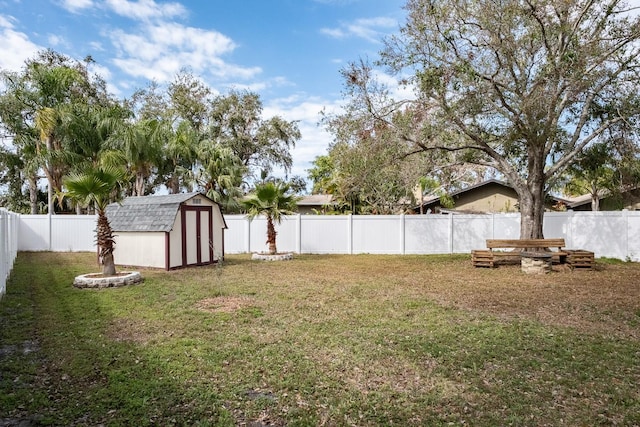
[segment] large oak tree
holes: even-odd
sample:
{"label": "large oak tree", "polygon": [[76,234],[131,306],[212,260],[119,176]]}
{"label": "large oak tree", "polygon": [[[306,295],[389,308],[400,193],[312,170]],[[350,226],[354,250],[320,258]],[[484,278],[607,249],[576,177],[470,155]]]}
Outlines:
{"label": "large oak tree", "polygon": [[406,7],[408,14],[407,22],[396,36],[387,39],[379,64],[393,72],[402,84],[415,89],[415,97],[395,98],[375,81],[375,71],[365,62],[356,63],[344,71],[351,105],[345,114],[367,116],[374,122],[382,122],[396,130],[397,142],[405,145],[406,152],[440,150],[452,153],[458,161],[494,168],[506,178],[519,194],[522,238],[543,237],[544,196],[552,183],[586,147],[595,141],[609,128],[638,115],[638,106],[633,100],[638,89],[640,57],[640,20],[629,11],[625,2],[616,0],[408,0]]}

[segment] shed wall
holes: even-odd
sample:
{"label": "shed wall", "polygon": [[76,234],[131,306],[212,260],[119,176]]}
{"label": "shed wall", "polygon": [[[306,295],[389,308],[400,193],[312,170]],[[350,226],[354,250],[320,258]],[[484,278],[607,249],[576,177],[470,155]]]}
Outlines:
{"label": "shed wall", "polygon": [[114,255],[116,263],[122,265],[128,265],[146,267],[165,268],[165,232],[118,232],[115,238],[116,245]]}
{"label": "shed wall", "polygon": [[182,266],[182,225],[181,216],[177,215],[173,228],[169,234],[169,249],[170,253],[169,258],[169,268],[174,268]]}
{"label": "shed wall", "polygon": [[213,261],[220,261],[224,256],[224,243],[225,221],[219,208],[214,206],[213,211]]}

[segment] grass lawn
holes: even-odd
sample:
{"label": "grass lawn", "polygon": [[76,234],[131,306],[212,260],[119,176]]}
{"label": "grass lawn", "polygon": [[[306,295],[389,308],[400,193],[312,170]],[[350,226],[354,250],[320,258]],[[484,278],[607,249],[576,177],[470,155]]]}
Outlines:
{"label": "grass lawn", "polygon": [[0,425],[123,425],[372,426],[387,425],[410,426],[467,425],[479,426],[640,425],[640,264],[599,262],[595,271],[559,271],[543,276],[523,275],[517,266],[474,270],[468,256],[338,256],[302,255],[289,262],[255,262],[247,255],[229,255],[223,265],[172,271],[142,270],[145,283],[118,289],[82,290],[70,286],[76,275],[98,271],[94,254],[20,253],[0,307]]}

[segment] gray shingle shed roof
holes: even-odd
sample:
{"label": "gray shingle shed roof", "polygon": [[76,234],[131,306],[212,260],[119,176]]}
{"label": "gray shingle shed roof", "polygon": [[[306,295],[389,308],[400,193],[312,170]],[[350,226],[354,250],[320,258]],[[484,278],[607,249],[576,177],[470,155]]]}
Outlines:
{"label": "gray shingle shed roof", "polygon": [[157,232],[169,232],[172,228],[179,210],[180,204],[196,196],[207,197],[199,192],[177,194],[149,196],[127,197],[120,204],[114,203],[107,206],[106,213],[113,231],[118,232],[136,231]]}

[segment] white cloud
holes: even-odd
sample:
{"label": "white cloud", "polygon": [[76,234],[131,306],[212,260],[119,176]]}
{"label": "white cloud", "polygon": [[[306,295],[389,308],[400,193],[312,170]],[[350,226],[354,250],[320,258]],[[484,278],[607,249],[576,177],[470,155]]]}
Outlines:
{"label": "white cloud", "polygon": [[94,6],[93,0],[62,0],[61,7],[73,13],[76,13],[82,10],[90,8]]}
{"label": "white cloud", "polygon": [[135,34],[127,33],[122,30],[112,31],[109,35],[117,51],[117,58],[113,61],[124,72],[130,75],[165,82],[172,80],[175,74],[183,68],[187,67],[204,77],[210,76],[223,80],[237,79],[242,80],[252,78],[263,71],[258,67],[243,67],[227,63],[220,57],[233,51],[237,47],[233,41],[219,32],[184,26],[176,23],[162,23],[140,27],[142,32]]}
{"label": "white cloud", "polygon": [[318,125],[320,118],[320,112],[324,110],[328,113],[339,112],[340,108],[340,101],[328,100],[315,97],[310,97],[304,94],[299,94],[284,98],[275,99],[264,106],[263,117],[269,118],[277,115],[289,121],[296,121],[300,130],[302,137],[291,152],[293,159],[293,166],[291,174],[306,177],[308,174],[307,170],[313,167],[312,163],[318,155],[326,155],[329,145],[334,137],[322,127]]}
{"label": "white cloud", "polygon": [[107,0],[103,1],[85,0],[61,0],[61,7],[73,13],[78,13],[84,10],[95,8],[112,11],[117,14],[134,20],[145,21],[156,19],[167,19],[187,16],[187,10],[182,4],[175,2],[166,2],[158,3],[154,0],[139,0],[135,1],[127,0]]}
{"label": "white cloud", "polygon": [[2,55],[0,55],[0,68],[4,69],[17,71],[24,65],[24,61],[34,56],[40,50],[44,48],[32,42],[26,34],[15,30],[13,24],[14,18],[10,16],[6,16],[0,15],[0,44],[3,48]]}
{"label": "white cloud", "polygon": [[100,41],[92,41],[90,42],[89,41],[89,46],[90,46],[92,50],[101,52],[105,51],[105,49]]}
{"label": "white cloud", "polygon": [[112,74],[110,70],[105,66],[95,63],[89,63],[88,68],[91,73],[99,75],[101,77],[106,81],[108,81],[112,78]]}
{"label": "white cloud", "polygon": [[140,20],[159,19],[165,19],[179,17],[187,16],[187,10],[182,4],[174,2],[166,3],[157,3],[153,0],[139,0],[134,2],[127,0],[106,0],[106,6],[114,12],[122,16],[128,17],[132,19]]}
{"label": "white cloud", "polygon": [[379,70],[373,70],[373,78],[378,82],[384,85],[388,89],[390,97],[395,100],[412,100],[416,98],[415,88],[411,85],[400,85],[398,82],[398,78],[382,72]]}
{"label": "white cloud", "polygon": [[58,46],[62,45],[66,46],[66,44],[63,38],[57,35],[53,34],[49,34],[47,38],[48,44],[51,46]]}
{"label": "white cloud", "polygon": [[394,19],[383,17],[359,19],[349,23],[343,23],[337,28],[324,28],[319,31],[324,34],[332,38],[341,39],[352,37],[358,37],[374,43],[378,43],[386,33],[386,30],[395,30],[398,26],[398,22]]}
{"label": "white cloud", "polygon": [[[327,114],[341,114],[346,101],[341,99],[333,100],[315,97],[310,97],[305,94],[299,94],[284,98],[275,99],[266,104],[262,115],[267,118],[277,115],[289,121],[296,121],[303,136],[292,151],[293,163],[292,175],[308,176],[308,172],[317,156],[328,154],[328,149],[334,138],[320,123],[322,110]],[[413,87],[399,85],[396,77],[384,73],[378,70],[374,70],[374,78],[380,83],[387,87],[391,96],[396,100],[409,99],[416,99]]]}

